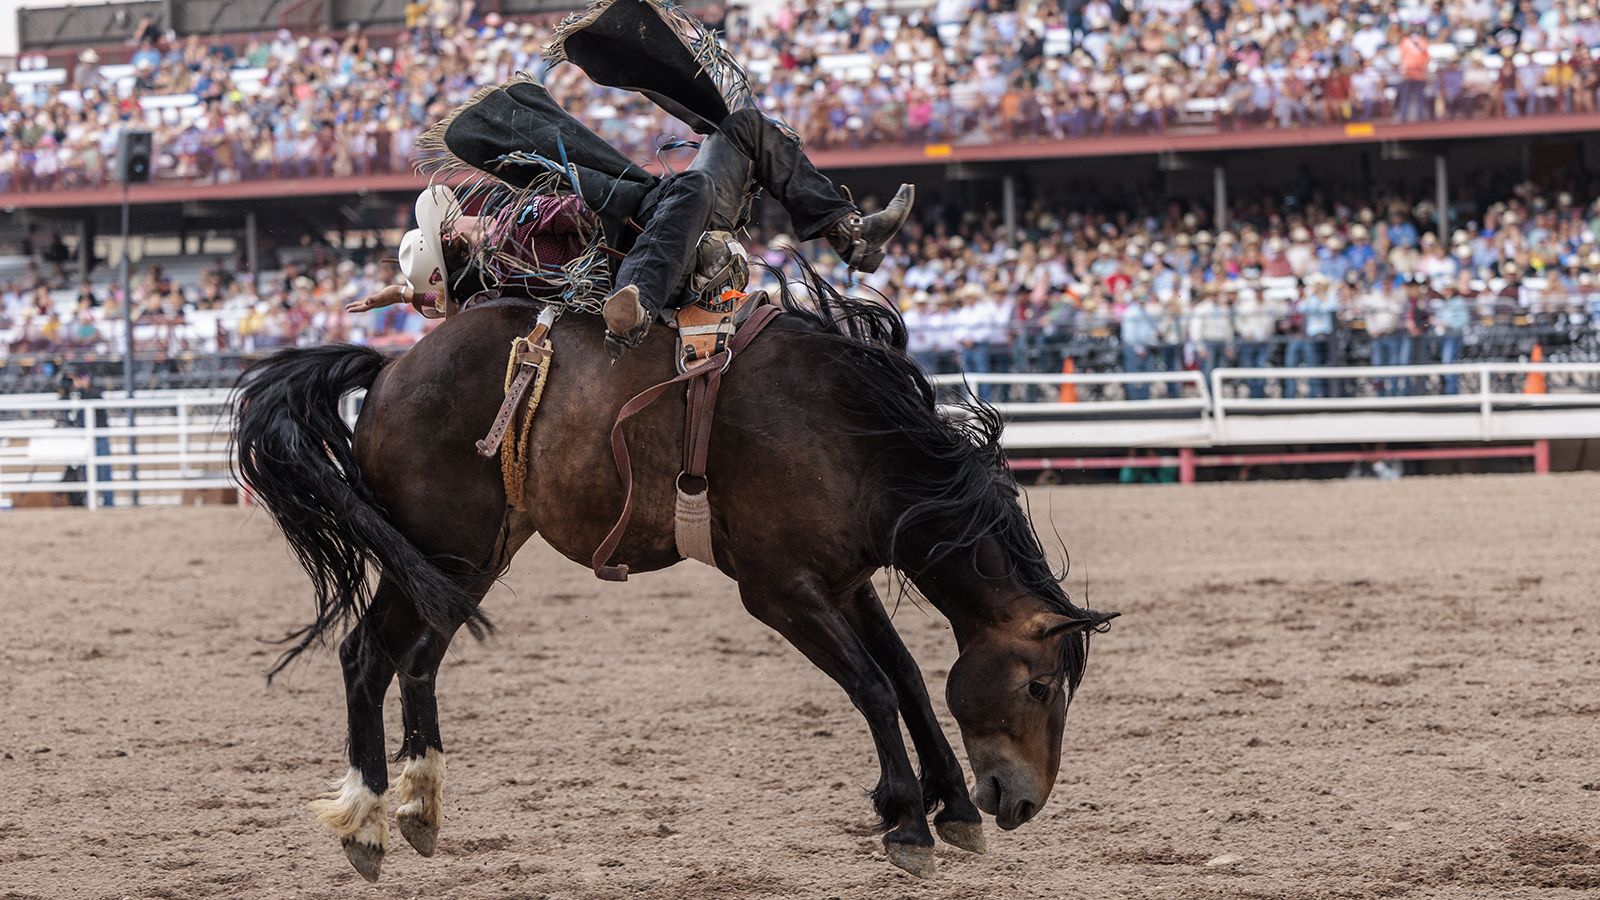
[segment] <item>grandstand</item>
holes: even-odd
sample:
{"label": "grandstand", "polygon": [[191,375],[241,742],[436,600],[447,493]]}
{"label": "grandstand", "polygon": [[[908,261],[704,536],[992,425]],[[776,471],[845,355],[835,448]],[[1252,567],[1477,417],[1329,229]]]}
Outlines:
{"label": "grandstand", "polygon": [[[820,166],[873,203],[904,179],[918,183],[917,217],[868,286],[901,304],[918,358],[932,374],[1048,373],[1057,381],[979,386],[989,400],[1021,405],[1064,397],[1062,374],[1171,373],[1170,383],[1114,379],[1082,387],[1080,402],[1205,401],[1217,385],[1246,399],[1445,397],[1478,389],[1471,376],[1209,379],[1216,369],[1600,360],[1600,306],[1600,20],[1591,6],[1562,0],[1513,8],[1484,3],[1196,3],[1189,0],[797,2],[694,10],[723,28],[768,113],[793,125]],[[49,391],[64,369],[97,373],[105,383],[122,370],[117,226],[123,190],[109,178],[109,157],[124,124],[152,128],[158,147],[153,183],[131,188],[136,352],[140,388],[218,387],[246,360],[275,346],[339,339],[403,349],[430,326],[406,309],[350,317],[341,305],[395,278],[386,263],[421,182],[408,163],[415,136],[480,87],[538,67],[549,28],[570,3],[510,0],[489,3],[176,0],[22,10],[0,109],[0,391]],[[637,97],[595,87],[570,65],[549,74],[551,92],[606,139],[649,166],[683,165],[690,153],[656,148],[690,130]],[[774,204],[759,204],[746,238],[752,252],[782,267],[788,224]],[[1526,373],[1515,371],[1496,389],[1521,390]],[[1582,390],[1586,378],[1553,378],[1560,389]],[[812,261],[843,276],[827,253]]]}

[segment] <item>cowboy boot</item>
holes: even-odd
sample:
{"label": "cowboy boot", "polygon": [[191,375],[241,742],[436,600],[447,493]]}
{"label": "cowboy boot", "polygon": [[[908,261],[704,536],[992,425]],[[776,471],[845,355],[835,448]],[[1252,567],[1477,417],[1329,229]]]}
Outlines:
{"label": "cowboy boot", "polygon": [[914,201],[914,187],[910,184],[902,184],[896,195],[883,211],[864,217],[859,211],[847,214],[827,227],[824,234],[833,250],[849,268],[871,274],[877,270],[885,255],[884,246],[898,231],[908,218]]}
{"label": "cowboy boot", "polygon": [[639,288],[630,284],[617,289],[604,300],[602,312],[606,326],[605,345],[614,360],[620,359],[626,352],[638,346],[648,331],[650,320],[650,314],[639,300]]}

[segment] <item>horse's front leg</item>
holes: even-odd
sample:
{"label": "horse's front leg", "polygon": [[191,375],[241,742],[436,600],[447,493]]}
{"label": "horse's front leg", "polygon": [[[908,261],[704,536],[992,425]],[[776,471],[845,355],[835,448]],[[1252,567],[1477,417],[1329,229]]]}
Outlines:
{"label": "horse's front leg", "polygon": [[922,784],[928,808],[942,807],[933,819],[938,835],[952,845],[978,854],[987,851],[982,825],[982,815],[970,798],[963,770],[937,720],[920,669],[894,627],[873,586],[869,582],[856,591],[845,611],[850,623],[878,666],[887,674],[893,684],[901,713],[923,769]]}
{"label": "horse's front leg", "polygon": [[394,788],[397,824],[403,837],[424,857],[433,857],[442,820],[442,795],[445,773],[445,762],[438,720],[436,689],[437,671],[453,636],[429,629],[400,666],[402,714],[405,736],[397,761],[404,760],[405,766]]}
{"label": "horse's front leg", "polygon": [[368,611],[339,646],[346,689],[350,769],[334,791],[312,802],[319,819],[339,837],[352,866],[367,880],[375,882],[379,876],[388,838],[387,806],[384,798],[388,786],[382,710],[383,698],[395,673],[395,662],[413,646],[426,628],[410,601],[387,578],[381,579]]}
{"label": "horse's front leg", "polygon": [[741,599],[751,614],[778,632],[842,687],[869,724],[880,763],[881,777],[871,797],[886,831],[883,841],[889,861],[919,877],[931,878],[935,874],[934,841],[927,822],[922,790],[901,737],[895,687],[876,663],[818,577],[809,573],[768,579],[752,578],[740,582]]}

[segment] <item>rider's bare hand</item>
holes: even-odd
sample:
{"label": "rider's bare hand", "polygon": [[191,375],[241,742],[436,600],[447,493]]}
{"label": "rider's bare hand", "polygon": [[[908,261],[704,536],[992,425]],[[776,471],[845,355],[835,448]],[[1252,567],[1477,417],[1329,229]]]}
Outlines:
{"label": "rider's bare hand", "polygon": [[347,312],[356,313],[382,308],[404,302],[405,298],[405,285],[389,285],[362,299],[349,303],[345,308]]}

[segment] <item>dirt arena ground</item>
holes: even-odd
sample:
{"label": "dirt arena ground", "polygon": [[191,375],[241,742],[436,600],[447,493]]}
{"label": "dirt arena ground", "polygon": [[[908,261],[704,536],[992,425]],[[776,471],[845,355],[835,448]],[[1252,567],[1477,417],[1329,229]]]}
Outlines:
{"label": "dirt arena ground", "polygon": [[[989,826],[990,853],[977,857],[940,845],[938,879],[921,882],[889,866],[866,826],[876,765],[865,725],[839,689],[740,608],[732,583],[693,562],[616,587],[532,545],[488,603],[502,630],[488,644],[459,640],[439,680],[449,772],[441,852],[423,860],[395,834],[380,884],[361,882],[305,803],[345,771],[342,690],[332,653],[314,654],[269,688],[262,677],[276,650],[262,643],[308,618],[308,584],[264,513],[230,508],[20,511],[0,515],[0,652],[0,898],[629,898],[1568,897],[1600,895],[1600,643],[1596,642],[1600,475],[1418,477],[1400,481],[1037,489],[1029,494],[1036,519],[1073,551],[1073,596],[1125,614],[1095,645],[1088,675],[1069,715],[1061,779],[1040,818],[1012,833]],[[955,648],[942,618],[906,602],[895,619],[939,697]],[[398,704],[390,694],[390,748],[398,743]]]}

